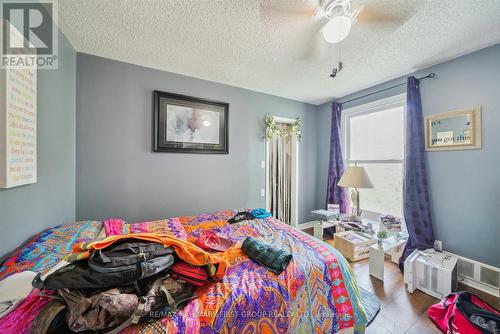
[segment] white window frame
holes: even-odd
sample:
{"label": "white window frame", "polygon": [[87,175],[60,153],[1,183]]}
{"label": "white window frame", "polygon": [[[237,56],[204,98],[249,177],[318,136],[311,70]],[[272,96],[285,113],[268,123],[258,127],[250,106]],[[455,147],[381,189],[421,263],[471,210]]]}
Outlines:
{"label": "white window frame", "polygon": [[[343,157],[346,167],[355,163],[368,164],[401,163],[404,171],[404,159],[391,159],[377,160],[373,159],[365,160],[350,159],[350,143],[348,139],[350,136],[350,127],[346,125],[351,118],[366,114],[382,111],[397,107],[403,107],[403,125],[406,124],[406,93],[401,94],[385,98],[346,109],[342,111],[341,124],[342,137],[341,142]],[[372,220],[378,220],[380,213],[367,210],[363,210],[363,217]],[[406,130],[404,126],[403,131],[403,145],[405,142]]]}

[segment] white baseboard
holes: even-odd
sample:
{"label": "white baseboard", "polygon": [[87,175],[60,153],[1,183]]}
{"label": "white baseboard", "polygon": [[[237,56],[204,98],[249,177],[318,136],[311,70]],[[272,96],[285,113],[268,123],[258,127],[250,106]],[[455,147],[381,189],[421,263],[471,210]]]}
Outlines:
{"label": "white baseboard", "polygon": [[303,230],[311,228],[315,228],[313,227],[316,226],[319,221],[314,220],[316,221],[311,221],[299,224],[298,224],[296,228],[303,231]]}
{"label": "white baseboard", "polygon": [[500,297],[500,293],[499,289],[496,289],[490,286],[482,284],[481,283],[461,275],[459,275],[459,283],[463,283],[462,284],[487,293],[496,297]]}

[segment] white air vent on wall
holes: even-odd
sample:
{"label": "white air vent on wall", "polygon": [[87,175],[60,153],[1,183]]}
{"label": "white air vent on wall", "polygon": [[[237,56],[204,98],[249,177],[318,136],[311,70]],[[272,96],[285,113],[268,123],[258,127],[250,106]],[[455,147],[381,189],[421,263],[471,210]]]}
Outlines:
{"label": "white air vent on wall", "polygon": [[458,273],[459,273],[472,279],[474,278],[474,263],[459,258],[458,263]]}
{"label": "white air vent on wall", "polygon": [[447,252],[443,252],[456,256],[458,259],[458,278],[459,282],[498,297],[500,296],[500,269],[475,261]]}
{"label": "white air vent on wall", "polygon": [[499,272],[483,266],[481,266],[480,271],[480,279],[481,283],[485,284],[499,288],[499,284],[500,274]]}

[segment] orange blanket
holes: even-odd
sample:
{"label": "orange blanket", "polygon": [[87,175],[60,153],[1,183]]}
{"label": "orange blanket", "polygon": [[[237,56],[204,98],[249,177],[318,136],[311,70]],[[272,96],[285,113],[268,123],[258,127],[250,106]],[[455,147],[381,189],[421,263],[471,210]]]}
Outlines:
{"label": "orange blanket", "polygon": [[88,258],[93,250],[103,249],[120,240],[135,239],[150,241],[162,244],[166,247],[172,247],[179,258],[192,265],[199,266],[206,266],[211,277],[216,280],[221,280],[225,274],[229,265],[228,259],[241,251],[238,247],[233,247],[221,253],[212,254],[207,252],[190,242],[176,238],[170,235],[165,234],[147,233],[137,233],[139,234],[120,235],[116,235],[108,237],[102,240],[78,244],[74,246],[73,253],[66,256],[64,260],[72,262]]}

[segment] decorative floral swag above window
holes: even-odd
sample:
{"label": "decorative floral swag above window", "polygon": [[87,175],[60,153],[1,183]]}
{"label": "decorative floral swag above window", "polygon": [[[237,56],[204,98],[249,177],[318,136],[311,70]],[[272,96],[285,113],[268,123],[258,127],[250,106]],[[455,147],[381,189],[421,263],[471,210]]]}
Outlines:
{"label": "decorative floral swag above window", "polygon": [[266,115],[265,120],[265,140],[268,141],[274,136],[285,137],[292,135],[296,135],[298,141],[301,142],[301,121],[299,117],[296,118],[295,122],[286,127],[282,127],[277,124],[274,119],[272,115]]}

